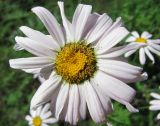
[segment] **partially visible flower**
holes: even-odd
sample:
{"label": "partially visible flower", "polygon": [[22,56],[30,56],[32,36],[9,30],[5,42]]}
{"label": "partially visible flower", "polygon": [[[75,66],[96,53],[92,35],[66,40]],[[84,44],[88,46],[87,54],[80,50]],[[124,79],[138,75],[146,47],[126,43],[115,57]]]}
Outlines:
{"label": "partially visible flower", "polygon": [[132,50],[128,51],[125,55],[125,57],[128,57],[134,53],[139,49],[139,59],[141,64],[144,65],[146,61],[146,56],[148,56],[150,60],[151,60],[154,65],[155,61],[155,60],[152,54],[151,53],[151,52],[159,56],[160,56],[160,39],[151,39],[152,35],[153,34],[151,34],[146,31],[144,31],[140,36],[137,31],[133,31],[132,33],[131,31],[132,36],[128,37],[126,41],[127,42],[132,42],[130,43],[139,45],[139,48],[137,49]]}
{"label": "partially visible flower", "polygon": [[120,57],[127,51],[131,49],[137,48],[137,46],[115,47],[122,39],[127,36],[129,32],[123,25],[120,17],[115,22],[105,13],[101,15],[96,13],[91,13],[92,7],[93,6],[80,4],[77,7],[73,16],[72,22],[69,21],[65,15],[63,2],[58,2],[61,14],[63,25],[60,25],[52,14],[46,9],[42,7],[36,7],[31,10],[39,17],[46,27],[51,36],[47,36],[40,32],[24,26],[20,27],[21,31],[28,37],[16,37],[15,39],[17,43],[17,49],[24,49],[35,55],[34,57],[14,59],[10,60],[10,67],[17,69],[21,69],[29,73],[37,74],[45,78],[44,83],[39,88],[31,100],[31,108],[35,108],[47,102],[51,102],[51,109],[53,114],[57,120],[62,120],[68,122],[73,125],[77,125],[78,121],[86,119],[87,111],[95,122],[98,123],[106,122],[106,116],[113,111],[111,100],[111,98],[126,106],[130,112],[135,112],[139,111],[130,104],[134,98],[136,91],[126,84],[146,79],[147,75],[146,73],[142,74],[142,68],[131,65],[126,62],[122,61]]}
{"label": "partially visible flower", "polygon": [[[149,109],[153,111],[155,111],[160,110],[160,95],[156,93],[152,93],[150,94],[154,99],[155,97],[155,100],[151,100],[150,102],[150,106]],[[160,119],[160,112],[157,116],[157,119]]]}
{"label": "partially visible flower", "polygon": [[51,111],[49,110],[50,108],[50,104],[48,103],[43,106],[39,106],[36,110],[30,110],[30,114],[32,115],[28,115],[24,118],[29,122],[27,123],[31,126],[48,126],[48,124],[52,124],[57,122],[57,120],[55,118],[51,117],[52,115]]}

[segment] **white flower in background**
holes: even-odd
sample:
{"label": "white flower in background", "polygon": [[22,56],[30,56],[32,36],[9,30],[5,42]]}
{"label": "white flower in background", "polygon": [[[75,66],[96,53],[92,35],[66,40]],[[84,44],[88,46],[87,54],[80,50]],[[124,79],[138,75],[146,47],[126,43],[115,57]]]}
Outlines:
{"label": "white flower in background", "polygon": [[43,106],[39,106],[36,110],[30,110],[30,114],[32,115],[28,115],[24,118],[29,122],[27,123],[31,126],[48,126],[48,124],[52,124],[57,122],[57,120],[55,118],[51,117],[52,115],[51,111],[49,110],[50,108],[50,104],[48,103]]}
{"label": "white flower in background", "polygon": [[75,12],[71,23],[66,17],[64,11],[64,2],[58,2],[60,9],[63,25],[61,26],[50,12],[46,9],[42,7],[34,7],[32,10],[41,20],[46,27],[51,36],[47,36],[40,32],[24,26],[20,27],[20,30],[28,37],[16,37],[15,39],[19,48],[24,49],[35,55],[36,57],[14,59],[10,60],[10,67],[17,69],[21,69],[29,73],[37,74],[37,73],[46,79],[36,92],[31,101],[31,109],[35,108],[40,105],[45,103],[51,101],[51,109],[54,116],[59,120],[64,120],[74,125],[76,125],[79,120],[86,118],[87,109],[88,110],[92,118],[96,123],[100,123],[106,121],[106,117],[112,110],[111,98],[126,106],[129,111],[134,112],[139,111],[133,107],[130,103],[133,99],[136,93],[137,92],[125,83],[128,83],[134,82],[145,79],[147,77],[146,73],[141,74],[142,70],[141,68],[131,65],[121,60],[120,56],[132,49],[136,49],[137,45],[122,47],[113,47],[117,44],[125,37],[129,34],[128,30],[122,26],[121,18],[118,18],[115,23],[106,13],[100,15],[96,13],[91,13],[92,6],[88,5],[79,4],[75,11]]}
{"label": "white flower in background", "polygon": [[[150,106],[149,109],[153,111],[155,111],[160,110],[160,95],[156,93],[152,93],[150,94],[154,99],[155,97],[155,100],[151,100],[150,102]],[[157,116],[157,119],[160,119],[160,112]]]}
{"label": "white flower in background", "polygon": [[131,44],[135,44],[140,45],[138,49],[131,50],[126,53],[125,56],[126,57],[128,57],[134,53],[139,49],[139,59],[141,64],[144,65],[146,61],[146,56],[150,57],[149,58],[152,62],[154,65],[155,60],[152,54],[151,53],[151,52],[159,56],[160,56],[160,39],[154,39],[156,40],[151,39],[152,35],[146,31],[144,31],[141,35],[141,36],[137,33],[139,32],[134,31],[130,33],[133,35],[129,37],[128,37],[126,41],[127,42],[131,42]]}

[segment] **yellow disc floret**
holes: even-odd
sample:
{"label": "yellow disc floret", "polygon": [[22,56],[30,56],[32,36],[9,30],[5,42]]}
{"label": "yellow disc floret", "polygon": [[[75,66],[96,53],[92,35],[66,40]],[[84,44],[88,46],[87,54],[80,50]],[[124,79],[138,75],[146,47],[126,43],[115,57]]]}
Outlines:
{"label": "yellow disc floret", "polygon": [[144,38],[138,38],[137,37],[136,42],[141,43],[147,43],[147,40]]}
{"label": "yellow disc floret", "polygon": [[38,116],[37,116],[33,118],[33,125],[36,126],[41,126],[42,122],[42,119]]}
{"label": "yellow disc floret", "polygon": [[96,70],[96,60],[93,48],[92,48],[88,45],[84,44],[86,43],[82,41],[83,42],[77,42],[66,44],[61,50],[58,54],[56,58],[55,65],[56,70],[57,74],[61,75],[64,80],[71,84],[79,84],[93,76],[93,75]]}

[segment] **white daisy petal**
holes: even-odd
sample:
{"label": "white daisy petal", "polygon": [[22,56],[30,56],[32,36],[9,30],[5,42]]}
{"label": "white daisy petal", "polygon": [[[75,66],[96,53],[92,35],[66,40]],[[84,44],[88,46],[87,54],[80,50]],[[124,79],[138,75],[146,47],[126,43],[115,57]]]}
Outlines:
{"label": "white daisy petal", "polygon": [[97,94],[96,93],[96,92],[93,88],[91,84],[87,81],[86,81],[84,85],[86,89],[85,96],[86,94],[87,107],[88,105],[89,112],[93,120],[97,123],[101,123],[105,121],[105,116],[103,108],[101,103],[100,102],[100,101]]}
{"label": "white daisy petal", "polygon": [[137,31],[134,31],[130,33],[135,37],[138,38],[140,37]]}
{"label": "white daisy petal", "polygon": [[152,43],[150,43],[150,45],[148,46],[150,46],[155,49],[155,50],[160,51],[160,45]]}
{"label": "white daisy petal", "polygon": [[24,48],[20,46],[20,45],[16,43],[13,48],[15,49],[13,50],[20,51],[24,49]]}
{"label": "white daisy petal", "polygon": [[45,123],[42,123],[42,126],[50,126]]}
{"label": "white daisy petal", "polygon": [[144,38],[148,39],[152,37],[152,34],[148,33],[150,32],[144,31],[141,36],[143,38]]}
{"label": "white daisy petal", "polygon": [[152,105],[148,108],[153,111],[160,110],[160,105]]}
{"label": "white daisy petal", "polygon": [[117,78],[114,78],[100,71],[99,70],[95,76],[95,79],[97,82],[102,91],[104,91],[106,94],[108,96],[127,106],[129,105],[129,101],[130,103],[133,99],[136,93],[135,90],[130,87],[121,81],[116,79]]}
{"label": "white daisy petal", "polygon": [[65,43],[65,39],[63,33],[59,24],[53,15],[46,9],[42,7],[35,7],[31,9],[33,10],[32,11],[38,16],[45,26],[50,34],[51,36],[52,34],[53,38],[55,38],[60,46],[63,46]]}
{"label": "white daisy petal", "polygon": [[127,42],[133,42],[137,39],[135,38],[137,37],[131,36],[127,38],[126,41]]}
{"label": "white daisy petal", "polygon": [[89,14],[91,15],[89,16],[83,31],[82,37],[85,38],[85,37],[89,31],[90,31],[97,21],[97,20],[99,16],[98,14],[94,13],[93,14]]}
{"label": "white daisy petal", "polygon": [[47,112],[46,112],[42,114],[43,113],[40,114],[43,119],[46,119],[52,115],[53,114],[49,111]]}
{"label": "white daisy petal", "polygon": [[45,47],[42,43],[41,45],[40,43],[25,37],[15,37],[16,42],[23,48],[29,52],[37,56],[51,56],[53,57],[56,53],[55,51],[54,53],[54,49],[53,51],[51,47],[51,49],[46,46]]}
{"label": "white daisy petal", "polygon": [[120,27],[114,30],[109,34],[108,33],[108,37],[107,35],[103,40],[99,42],[99,46],[97,46],[98,50],[98,52],[96,53],[101,54],[105,52],[114,46],[118,43],[127,35],[128,35],[129,31],[128,33],[128,30],[123,27]]}
{"label": "white daisy petal", "polygon": [[155,105],[160,105],[160,100],[152,100],[151,99],[150,104]]}
{"label": "white daisy petal", "polygon": [[38,31],[32,29],[26,26],[21,26],[20,29],[23,33],[31,39],[32,39],[44,45],[44,46],[53,47],[55,51],[56,50],[60,50],[60,46],[58,44],[53,38],[49,37]]}
{"label": "white daisy petal", "polygon": [[39,116],[41,112],[42,108],[42,106],[39,106],[36,110],[36,116]]}
{"label": "white daisy petal", "polygon": [[52,59],[48,57],[30,57],[28,58],[23,58],[13,59],[9,60],[10,66],[11,67],[17,69],[30,69],[41,68],[48,65],[52,63]]}
{"label": "white daisy petal", "polygon": [[153,48],[149,46],[146,47],[151,51],[151,52],[156,54],[156,55],[160,56],[160,51],[158,51]]}
{"label": "white daisy petal", "polygon": [[137,51],[136,48],[135,50],[127,51],[129,52],[125,53],[125,56],[126,58],[130,56]]}
{"label": "white daisy petal", "polygon": [[48,123],[52,124],[57,122],[57,119],[53,118],[47,118],[49,119],[45,119],[44,118],[43,123]]}
{"label": "white daisy petal", "polygon": [[57,119],[60,119],[60,115],[62,112],[68,97],[69,93],[69,85],[68,84],[65,84],[61,85],[60,91],[57,97],[56,106],[55,115]]}
{"label": "white daisy petal", "polygon": [[55,76],[51,75],[52,76],[41,85],[40,86],[33,97],[31,101],[31,108],[35,108],[39,105],[49,101],[51,100],[51,97],[54,91],[58,89],[60,81],[61,81],[61,78],[59,76],[53,75]]}
{"label": "white daisy petal", "polygon": [[74,37],[75,41],[79,41],[81,39],[83,32],[84,29],[86,25],[88,18],[90,15],[92,8],[93,7],[89,5],[85,5],[79,4],[78,7],[77,7],[73,17],[72,23],[73,25],[75,35]]}
{"label": "white daisy petal", "polygon": [[139,53],[139,58],[141,65],[144,65],[146,61],[146,58],[144,48],[140,48]]}
{"label": "white daisy petal", "polygon": [[156,93],[151,93],[150,95],[155,98],[158,99],[160,99],[160,95]]}
{"label": "white daisy petal", "polygon": [[44,115],[50,108],[50,104],[45,104],[45,105],[42,109],[41,113],[39,114]]}
{"label": "white daisy petal", "polygon": [[157,116],[158,121],[160,118],[160,112]]}
{"label": "white daisy petal", "polygon": [[86,37],[87,42],[90,43],[91,43],[99,39],[104,33],[112,24],[112,20],[108,15],[104,14],[100,16],[99,17],[96,23],[93,27],[89,32]]}
{"label": "white daisy petal", "polygon": [[154,40],[148,40],[149,43],[160,44],[160,39],[156,39]]}
{"label": "white daisy petal", "polygon": [[155,62],[155,60],[153,56],[147,48],[144,48],[144,50],[146,54],[152,62],[153,65]]}
{"label": "white daisy petal", "polygon": [[30,113],[32,117],[35,117],[36,115],[36,110],[30,109]]}
{"label": "white daisy petal", "polygon": [[29,115],[28,115],[24,118],[28,121],[32,121],[32,117]]}
{"label": "white daisy petal", "polygon": [[67,42],[75,41],[74,40],[73,27],[72,25],[66,17],[65,15],[64,8],[64,3],[60,1],[58,1],[58,5],[60,9],[62,19],[63,25],[65,29],[67,38]]}
{"label": "white daisy petal", "polygon": [[69,122],[71,124],[76,125],[79,119],[79,110],[78,112],[79,108],[79,97],[78,86],[76,84],[72,84],[74,85],[70,86],[69,97],[68,106],[67,113],[65,121]]}
{"label": "white daisy petal", "polygon": [[85,89],[83,85],[78,85],[80,96],[80,100],[79,109],[80,117],[83,119],[87,118],[86,117],[87,106],[84,92],[85,92]]}

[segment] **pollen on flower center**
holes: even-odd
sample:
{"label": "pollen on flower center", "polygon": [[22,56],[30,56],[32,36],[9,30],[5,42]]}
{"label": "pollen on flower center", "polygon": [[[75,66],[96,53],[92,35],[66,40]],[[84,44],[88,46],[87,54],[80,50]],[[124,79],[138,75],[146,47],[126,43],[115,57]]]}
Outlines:
{"label": "pollen on flower center", "polygon": [[33,125],[36,126],[41,126],[42,122],[42,119],[38,116],[37,116],[33,118]]}
{"label": "pollen on flower center", "polygon": [[144,38],[138,38],[137,37],[136,42],[143,43],[147,43],[147,40]]}
{"label": "pollen on flower center", "polygon": [[56,58],[55,65],[56,70],[57,74],[61,75],[64,80],[71,84],[76,83],[74,84],[79,84],[93,76],[93,75],[96,70],[96,59],[93,48],[92,48],[88,45],[84,44],[86,43],[82,41],[83,42],[77,42],[66,44],[61,50],[58,54]]}

